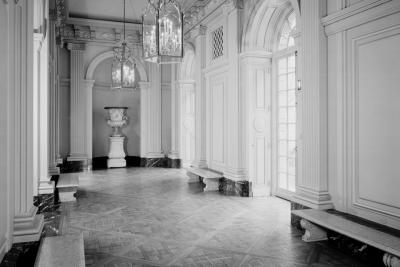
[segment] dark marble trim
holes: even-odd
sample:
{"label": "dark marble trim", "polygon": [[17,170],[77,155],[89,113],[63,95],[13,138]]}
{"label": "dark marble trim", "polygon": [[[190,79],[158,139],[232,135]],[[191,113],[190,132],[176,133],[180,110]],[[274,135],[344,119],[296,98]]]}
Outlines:
{"label": "dark marble trim", "polygon": [[[161,158],[141,158],[137,156],[126,156],[125,159],[127,163],[127,167],[151,167],[174,168],[181,168],[181,160],[179,159],[171,159],[167,157]],[[102,156],[104,157],[96,157],[92,159],[92,162],[93,170],[107,169],[107,161],[108,157],[106,156]]]}
{"label": "dark marble trim", "polygon": [[226,195],[234,196],[249,197],[251,194],[251,182],[247,181],[234,181],[226,178],[223,178],[219,179],[219,192],[220,192]]}
{"label": "dark marble trim", "polygon": [[82,172],[88,168],[88,164],[87,160],[83,160],[85,161],[64,161],[63,164],[59,165],[60,169],[60,173],[69,173],[78,172]]}
{"label": "dark marble trim", "polygon": [[171,159],[167,157],[163,157],[165,158],[141,158],[141,162],[140,166],[143,167],[152,167],[171,168],[180,168],[181,166],[181,160],[179,159]]}

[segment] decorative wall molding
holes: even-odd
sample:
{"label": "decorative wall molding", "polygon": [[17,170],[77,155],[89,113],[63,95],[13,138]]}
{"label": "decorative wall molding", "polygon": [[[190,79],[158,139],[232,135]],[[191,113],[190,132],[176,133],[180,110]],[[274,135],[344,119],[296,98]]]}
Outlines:
{"label": "decorative wall molding", "polygon": [[326,34],[329,36],[337,33],[351,28],[377,19],[381,17],[387,16],[395,13],[400,12],[400,1],[384,0],[365,0],[344,9],[326,17],[322,18],[321,21],[325,29]]}
{"label": "decorative wall molding", "polygon": [[[112,51],[107,51],[98,55],[90,62],[85,75],[86,79],[91,80],[94,78],[94,73],[98,65],[105,60],[114,57],[114,52]],[[148,79],[147,73],[143,64],[140,59],[133,57],[135,61],[137,70],[138,70],[141,82],[145,82],[149,80]]]}

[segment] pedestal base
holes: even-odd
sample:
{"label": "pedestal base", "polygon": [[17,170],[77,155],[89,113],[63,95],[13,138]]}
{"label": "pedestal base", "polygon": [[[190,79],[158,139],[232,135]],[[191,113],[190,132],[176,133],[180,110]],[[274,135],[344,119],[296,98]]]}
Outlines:
{"label": "pedestal base", "polygon": [[113,159],[108,159],[107,162],[107,167],[110,168],[117,168],[126,167],[126,160],[123,158],[111,158]]}
{"label": "pedestal base", "polygon": [[111,136],[110,138],[109,136],[110,144],[110,150],[108,156],[107,167],[110,168],[126,167],[125,153],[124,150],[124,141],[125,137],[121,136]]}

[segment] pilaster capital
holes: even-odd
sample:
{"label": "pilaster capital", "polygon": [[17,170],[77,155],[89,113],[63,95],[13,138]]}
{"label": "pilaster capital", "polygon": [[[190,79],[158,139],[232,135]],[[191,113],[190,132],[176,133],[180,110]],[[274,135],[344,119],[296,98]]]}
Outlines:
{"label": "pilaster capital", "polygon": [[205,36],[207,29],[207,27],[203,25],[199,25],[197,26],[190,31],[190,33],[191,37],[195,39],[196,38],[201,36]]}
{"label": "pilaster capital", "polygon": [[67,45],[67,49],[73,51],[84,51],[86,47],[87,46],[83,43],[68,43]]}

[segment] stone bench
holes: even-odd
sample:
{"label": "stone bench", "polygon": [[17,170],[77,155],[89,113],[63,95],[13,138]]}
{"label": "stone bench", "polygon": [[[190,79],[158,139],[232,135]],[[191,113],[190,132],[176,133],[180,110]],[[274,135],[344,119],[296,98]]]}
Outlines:
{"label": "stone bench", "polygon": [[63,202],[76,201],[75,194],[77,190],[79,183],[79,174],[77,173],[64,173],[66,174],[61,174],[58,181],[57,186],[56,186],[58,190],[59,196],[60,201]]}
{"label": "stone bench", "polygon": [[61,236],[47,237],[43,239],[39,248],[35,263],[35,267],[85,267],[84,247],[83,234],[79,234]]}
{"label": "stone bench", "polygon": [[200,178],[202,178],[204,184],[205,182],[206,186],[203,191],[218,191],[219,189],[219,179],[224,177],[223,176],[222,174],[208,169],[203,169],[191,167],[190,167],[188,168],[187,169],[187,174],[189,178],[189,183],[198,182]]}
{"label": "stone bench", "polygon": [[345,218],[345,217],[319,210],[311,209],[307,209],[303,210],[293,210],[291,213],[302,218],[300,222],[301,226],[305,229],[305,233],[302,238],[304,242],[313,242],[327,239],[327,234],[325,229],[328,229],[366,244],[381,250],[385,252],[383,259],[385,266],[392,267],[400,267],[400,237],[371,227]]}

